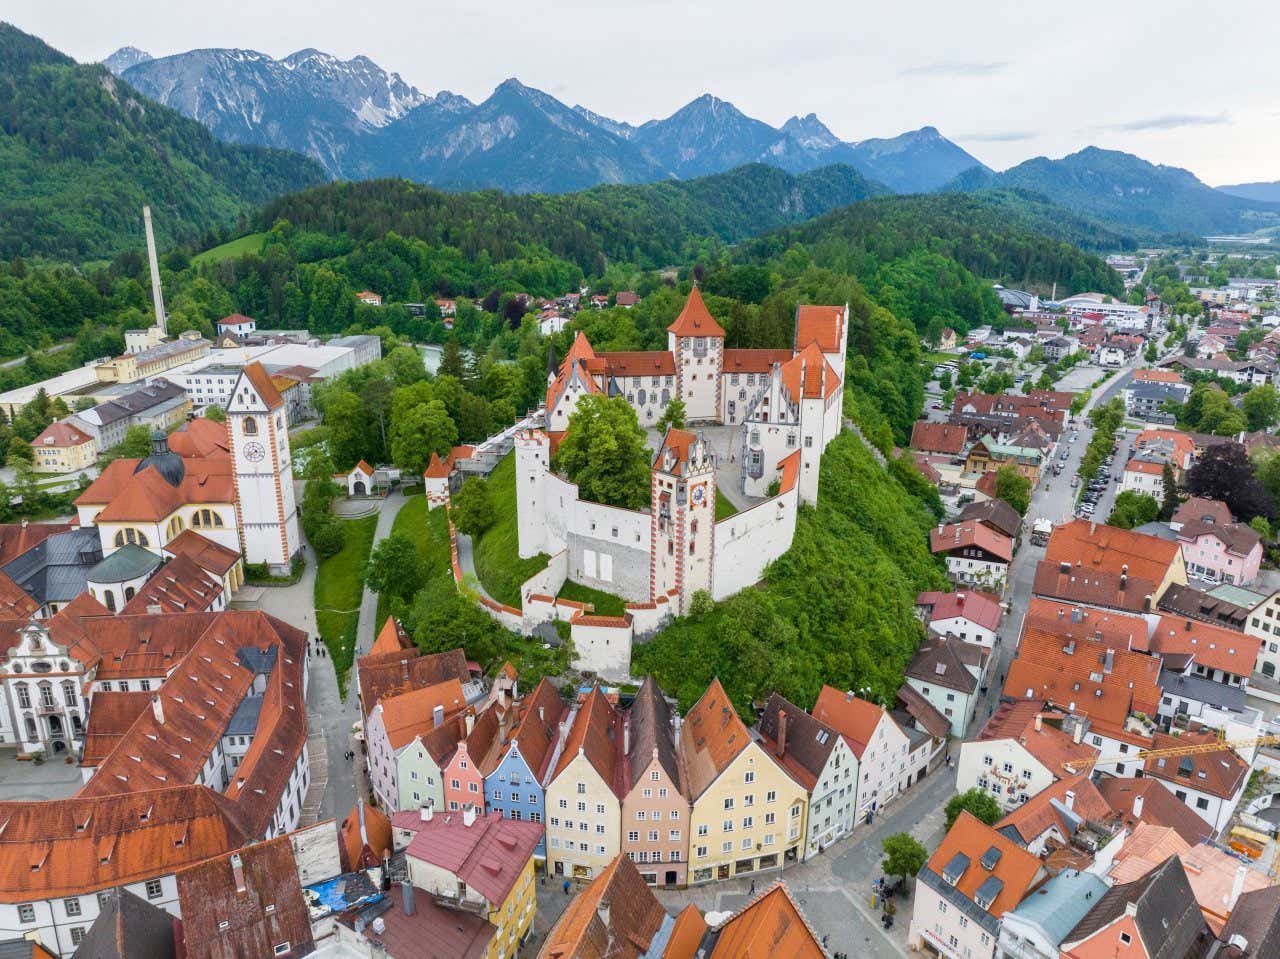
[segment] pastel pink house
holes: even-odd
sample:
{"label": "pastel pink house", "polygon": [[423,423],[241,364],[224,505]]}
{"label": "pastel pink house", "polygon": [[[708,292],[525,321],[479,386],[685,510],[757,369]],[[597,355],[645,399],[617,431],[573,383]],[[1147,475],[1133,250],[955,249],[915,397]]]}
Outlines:
{"label": "pastel pink house", "polygon": [[1177,534],[1189,577],[1247,587],[1257,577],[1263,553],[1260,536],[1246,524],[1230,522],[1230,514],[1225,505],[1219,501],[1193,497],[1181,506],[1171,519],[1170,526]]}
{"label": "pastel pink house", "polygon": [[445,809],[449,811],[461,810],[471,806],[481,815],[485,813],[484,792],[484,778],[486,765],[494,761],[494,753],[500,753],[501,733],[498,709],[489,708],[478,716],[470,733],[458,745],[453,754],[441,770]]}

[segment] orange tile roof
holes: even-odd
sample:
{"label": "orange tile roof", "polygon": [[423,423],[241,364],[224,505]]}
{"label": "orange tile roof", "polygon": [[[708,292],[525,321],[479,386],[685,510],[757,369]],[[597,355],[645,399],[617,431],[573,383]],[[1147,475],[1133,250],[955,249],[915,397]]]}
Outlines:
{"label": "orange tile roof", "polygon": [[844,306],[801,305],[797,307],[794,345],[797,350],[815,342],[823,353],[839,353],[846,310]]}
{"label": "orange tile roof", "polygon": [[[33,616],[40,608],[40,604],[20,587],[6,574],[0,572],[0,616],[17,620],[26,620]],[[0,651],[0,658],[7,654],[7,649]]]}
{"label": "orange tile roof", "polygon": [[695,802],[718,777],[751,744],[751,736],[735,710],[718,678],[714,678],[706,692],[686,714],[677,748],[687,776],[689,798]]}
{"label": "orange tile roof", "polygon": [[234,805],[205,786],[189,785],[102,797],[75,796],[59,800],[35,802],[0,802],[0,902],[15,903],[77,895],[160,876],[242,845],[249,837],[240,824]]}
{"label": "orange tile roof", "polygon": [[363,711],[366,717],[379,700],[385,697],[455,679],[464,684],[471,679],[464,652],[461,648],[432,654],[418,654],[416,650],[408,649],[396,652],[366,655],[357,660],[357,675]]}
{"label": "orange tile roof", "polygon": [[[1012,703],[1002,703],[976,737],[976,741],[1015,740],[1051,773],[1057,778],[1073,773],[1074,767],[1066,768],[1070,764],[1097,757],[1100,751],[1082,742],[1077,744],[1071,736],[1054,726],[1050,720],[1062,719],[1061,714],[1043,711],[1041,702],[1023,700]],[[1036,716],[1042,719],[1040,729],[1036,729]]]}
{"label": "orange tile roof", "polygon": [[124,607],[120,610],[123,615],[143,614],[158,606],[160,612],[172,613],[177,612],[206,611],[212,609],[223,591],[221,580],[210,576],[191,557],[180,553],[156,570]]}
{"label": "orange tile roof", "polygon": [[538,954],[538,959],[638,959],[646,953],[666,917],[666,913],[627,855],[619,854],[572,900],[548,933]]}
{"label": "orange tile roof", "polygon": [[[944,869],[959,854],[968,858],[968,864],[953,887],[972,902],[979,887],[993,875],[1003,883],[999,892],[985,911],[997,919],[1016,907],[1036,883],[1041,874],[1041,863],[1036,857],[966,811],[962,812],[927,863],[926,868],[941,878]],[[982,859],[991,848],[998,850],[1000,854],[992,869],[983,868]]]}
{"label": "orange tile roof", "polygon": [[856,754],[860,758],[880,722],[886,715],[885,710],[878,705],[824,685],[812,710],[814,718],[836,730],[849,741]]}
{"label": "orange tile roof", "polygon": [[134,472],[141,460],[121,459],[113,461],[75,501],[76,506],[104,506],[96,518],[103,522],[156,521],[167,517],[181,505],[212,503],[229,504],[234,501],[233,469],[229,456],[212,455],[207,457],[183,458],[184,477],[177,487],[170,485],[152,465]]}
{"label": "orange tile roof", "polygon": [[428,478],[438,479],[447,478],[450,474],[450,468],[442,461],[437,453],[432,452],[427,468],[424,472],[424,476]]}
{"label": "orange tile roof", "polygon": [[186,459],[230,454],[230,442],[228,425],[205,418],[195,418],[188,421],[168,436],[169,449]]}
{"label": "orange tile roof", "polygon": [[1133,372],[1133,381],[1140,382],[1183,383],[1183,378],[1179,373],[1170,369],[1140,369]]}
{"label": "orange tile roof", "polygon": [[174,556],[185,556],[191,559],[199,568],[221,576],[230,571],[240,559],[240,553],[210,539],[191,529],[186,529],[164,546],[164,550]]}
{"label": "orange tile roof", "polygon": [[824,959],[827,953],[783,883],[777,880],[718,928],[716,942],[710,954],[710,959]]}
{"label": "orange tile roof", "polygon": [[1195,444],[1191,436],[1180,431],[1163,429],[1146,429],[1138,433],[1134,440],[1133,445],[1135,449],[1140,449],[1150,443],[1165,441],[1172,444],[1177,460],[1174,464],[1176,468],[1181,468],[1194,454]]}
{"label": "orange tile roof", "polygon": [[559,724],[567,709],[557,688],[544,676],[532,693],[523,698],[517,706],[517,713],[513,720],[510,740],[516,744],[523,759],[540,782],[544,780],[547,768],[553,756],[558,739]]}
{"label": "orange tile roof", "polygon": [[61,448],[76,447],[92,442],[92,437],[68,422],[62,422],[54,421],[41,432],[31,443],[32,448],[45,447],[54,447]]}
{"label": "orange tile roof", "polygon": [[661,468],[665,452],[670,451],[674,454],[675,463],[670,471],[673,475],[681,475],[684,465],[687,461],[692,446],[698,439],[697,434],[691,431],[673,427],[669,427],[655,456],[652,464],[655,469]]}
{"label": "orange tile roof", "polygon": [[1040,628],[1068,638],[1093,638],[1125,649],[1146,650],[1149,625],[1143,616],[1114,611],[1085,607],[1044,597],[1033,597],[1027,608],[1024,625]]}
{"label": "orange tile roof", "polygon": [[[1234,750],[1224,746],[1222,749],[1193,755],[1149,758],[1145,761],[1145,775],[1197,790],[1222,798],[1232,798],[1241,787],[1250,767]],[[1216,736],[1212,733],[1185,733],[1178,737],[1158,732],[1153,737],[1153,750],[1215,742]]]}
{"label": "orange tile roof", "polygon": [[812,342],[781,367],[781,381],[795,402],[803,398],[827,398],[833,395],[840,386],[840,378],[816,344]]}
{"label": "orange tile roof", "polygon": [[637,377],[675,374],[675,363],[673,354],[667,351],[626,351],[622,352],[602,352],[596,355],[606,363],[607,375],[619,377]]}
{"label": "orange tile roof", "polygon": [[626,794],[620,737],[621,716],[599,687],[595,686],[577,711],[551,778],[555,779],[578,755],[584,755],[603,781],[621,798]]}
{"label": "orange tile roof", "polygon": [[151,692],[131,692],[99,691],[94,694],[87,725],[85,739],[81,757],[81,765],[91,767],[99,765],[119,743],[130,728],[151,702]]}
{"label": "orange tile roof", "polygon": [[1048,702],[1066,711],[1089,716],[1091,720],[1122,726],[1129,715],[1135,711],[1155,715],[1161,699],[1159,659],[1086,636],[1072,637],[1055,630],[1032,626],[1025,629],[1019,643],[1018,654],[1008,669],[1004,692],[1008,698]]}
{"label": "orange tile roof", "polygon": [[388,740],[394,750],[398,750],[418,736],[435,728],[434,711],[437,706],[443,707],[445,716],[450,716],[466,707],[465,695],[458,680],[454,678],[440,683],[391,696],[384,696],[378,703]]}
{"label": "orange tile roof", "polygon": [[661,959],[695,959],[703,939],[709,928],[698,907],[690,903],[677,915]]}
{"label": "orange tile roof", "polygon": [[338,841],[342,872],[351,872],[379,865],[385,853],[388,857],[393,849],[393,834],[391,822],[382,811],[359,800],[338,828]]}
{"label": "orange tile roof", "polygon": [[801,454],[798,448],[778,463],[777,467],[780,472],[779,483],[779,494],[786,493],[795,488],[801,466]]}
{"label": "orange tile roof", "polygon": [[395,617],[388,616],[367,655],[376,655],[386,653],[392,653],[414,648],[413,644],[408,635]]}
{"label": "orange tile roof", "polygon": [[936,554],[971,547],[977,547],[1006,562],[1011,562],[1013,553],[1013,540],[983,523],[966,522],[950,524],[930,529],[931,550]]}
{"label": "orange tile roof", "polygon": [[1180,548],[1177,543],[1137,532],[1076,519],[1055,528],[1047,546],[1045,562],[1056,565],[1069,564],[1075,569],[1087,572],[1106,572],[1117,576],[1124,572],[1131,578],[1145,579],[1156,585],[1162,582],[1170,567],[1180,560]]}
{"label": "orange tile roof", "polygon": [[945,423],[933,423],[921,420],[914,422],[909,446],[914,450],[955,455],[961,452],[967,440],[967,430],[962,426]]}
{"label": "orange tile roof", "polygon": [[667,331],[679,337],[699,336],[706,337],[725,337],[725,331],[710,314],[701,295],[699,288],[695,285],[691,291],[681,312],[675,320],[667,327]]}
{"label": "orange tile roof", "polygon": [[754,373],[769,373],[775,363],[782,364],[790,361],[793,356],[793,350],[761,349],[724,349],[721,372],[729,374]]}
{"label": "orange tile roof", "polygon": [[260,362],[255,361],[244,365],[243,374],[260,396],[269,410],[274,410],[283,405],[283,399],[272,381],[270,376]]}
{"label": "orange tile roof", "polygon": [[1215,625],[1172,615],[1162,615],[1151,638],[1151,650],[1162,655],[1191,655],[1199,665],[1247,678],[1254,670],[1262,639]]}
{"label": "orange tile roof", "polygon": [[1087,821],[1103,821],[1109,817],[1112,809],[1091,780],[1091,770],[1086,769],[1080,773],[1063,778],[1042,790],[995,824],[997,830],[1012,826],[1022,838],[1025,846],[1056,826],[1064,840],[1069,839],[1073,830],[1067,824],[1051,800],[1055,800],[1063,806],[1067,806],[1067,792],[1072,793],[1070,810]]}

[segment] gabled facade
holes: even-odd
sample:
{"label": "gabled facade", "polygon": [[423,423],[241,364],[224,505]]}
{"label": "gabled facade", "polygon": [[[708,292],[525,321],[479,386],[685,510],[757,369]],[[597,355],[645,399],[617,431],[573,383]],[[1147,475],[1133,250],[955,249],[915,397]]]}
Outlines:
{"label": "gabled facade", "polygon": [[843,736],[858,760],[859,779],[855,822],[870,822],[879,811],[925,774],[926,755],[912,749],[911,739],[883,707],[858,698],[851,692],[842,692],[824,685],[814,706],[813,715],[819,721],[831,727]]}
{"label": "gabled facade", "polygon": [[[495,768],[484,779],[484,796],[486,809],[505,818],[546,824],[545,783],[558,754],[561,721],[567,710],[558,692],[548,679],[543,678],[533,692],[517,705],[518,715]],[[544,830],[533,853],[540,862],[546,860],[546,839]]]}
{"label": "gabled facade", "polygon": [[774,761],[762,744],[751,735],[738,716],[717,678],[684,718],[678,752],[689,775],[689,797],[691,801],[689,882],[696,884],[769,870],[800,861],[804,855],[806,828],[807,792]]}
{"label": "gabled facade", "polygon": [[625,793],[622,799],[622,851],[635,864],[647,885],[685,886],[691,806],[685,795],[685,786],[675,742],[675,716],[652,677],[647,677],[623,719],[624,751],[626,755]]}

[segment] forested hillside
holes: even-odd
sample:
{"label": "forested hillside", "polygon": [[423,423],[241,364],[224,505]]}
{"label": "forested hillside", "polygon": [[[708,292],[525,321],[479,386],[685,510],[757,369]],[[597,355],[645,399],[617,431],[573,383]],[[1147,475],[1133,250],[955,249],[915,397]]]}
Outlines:
{"label": "forested hillside", "polygon": [[633,668],[636,675],[652,674],[685,710],[700,696],[714,675],[719,677],[741,712],[748,715],[751,700],[766,698],[774,689],[798,704],[812,704],[824,682],[840,688],[870,687],[872,699],[890,703],[923,635],[913,604],[919,590],[946,588],[945,578],[927,549],[927,532],[934,518],[919,499],[884,471],[852,433],[843,433],[823,455],[818,507],[801,511],[792,548],[770,568],[765,583],[719,604],[703,606],[664,629],[653,641],[635,650]]}
{"label": "forested hillside", "polygon": [[10,25],[0,22],[0,260],[19,256],[69,260],[104,259],[141,244],[141,206],[150,203],[162,241],[194,241],[212,227],[235,223],[268,198],[321,181],[324,175],[316,163],[293,153],[220,143],[200,124],[142,97],[99,65],[81,65]]}
{"label": "forested hillside", "polygon": [[849,167],[833,166],[797,175],[759,164],[693,180],[596,187],[579,193],[506,195],[493,191],[448,193],[402,180],[337,182],[269,202],[258,217],[259,228],[266,231],[282,218],[299,230],[366,242],[392,233],[436,247],[451,248],[472,259],[483,253],[493,262],[516,258],[523,246],[538,245],[578,266],[587,275],[601,276],[614,261],[651,269],[714,253],[719,248],[776,227],[799,222],[885,191]]}

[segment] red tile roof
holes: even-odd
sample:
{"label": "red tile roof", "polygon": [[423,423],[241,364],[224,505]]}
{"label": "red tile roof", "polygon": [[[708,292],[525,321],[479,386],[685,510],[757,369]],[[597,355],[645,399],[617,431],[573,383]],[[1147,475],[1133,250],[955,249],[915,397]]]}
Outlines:
{"label": "red tile roof", "polygon": [[998,601],[974,591],[958,591],[953,593],[931,592],[921,592],[916,599],[916,606],[929,607],[927,622],[932,623],[940,620],[956,618],[964,618],[986,629],[993,630],[997,629],[1003,612]]}
{"label": "red tile roof", "polygon": [[189,420],[168,436],[169,450],[187,459],[223,455],[230,456],[230,441],[228,426],[203,417]]}
{"label": "red tile roof", "polygon": [[151,704],[151,692],[132,692],[98,691],[93,696],[92,708],[89,715],[81,758],[81,766],[92,767],[99,765],[119,743],[138,718]]}
{"label": "red tile roof", "polygon": [[782,364],[791,360],[793,356],[792,350],[760,349],[724,349],[723,354],[723,373],[730,374],[753,373],[769,373],[775,364]]}
{"label": "red tile roof", "polygon": [[[548,933],[537,959],[639,959],[646,954],[667,914],[627,856],[619,854],[572,900]],[[692,938],[691,930],[685,927],[680,939]],[[682,915],[686,927],[698,925]]]}
{"label": "red tile roof", "polygon": [[812,343],[816,343],[822,352],[828,354],[841,352],[842,333],[845,320],[846,306],[801,305],[797,307],[794,346],[798,350]]}
{"label": "red tile roof", "polygon": [[688,430],[670,427],[664,437],[662,443],[653,460],[653,469],[661,468],[665,454],[668,450],[674,454],[674,463],[670,471],[674,475],[681,475],[684,466],[688,459],[691,448],[698,439],[697,434]]}
{"label": "red tile roof", "polygon": [[[1063,764],[1094,758],[1100,754],[1098,750],[1083,743],[1074,742],[1072,737],[1053,725],[1051,720],[1062,719],[1061,714],[1044,711],[1041,701],[1020,700],[1002,703],[973,741],[1015,740],[1042,764],[1053,775],[1060,777],[1072,773]],[[1036,716],[1042,716],[1040,729],[1036,729]]]}
{"label": "red tile roof", "polygon": [[25,520],[19,523],[0,524],[0,566],[5,565],[15,558],[33,548],[50,536],[68,531],[73,528],[70,524],[60,523],[30,523]]}
{"label": "red tile roof", "polygon": [[837,731],[849,742],[856,755],[860,758],[881,720],[887,716],[885,710],[878,705],[824,685],[812,710],[814,717]]}
{"label": "red tile roof", "polygon": [[689,798],[695,802],[729,765],[751,744],[750,734],[735,710],[718,678],[714,678],[705,693],[686,714],[677,748],[687,776]]}
{"label": "red tile roof", "polygon": [[555,779],[577,756],[584,755],[603,781],[621,798],[626,794],[620,737],[621,716],[597,685],[591,691],[575,715],[551,778]]}
{"label": "red tile roof", "polygon": [[517,706],[510,737],[517,746],[521,755],[539,782],[545,781],[545,774],[553,756],[558,739],[559,724],[566,711],[566,706],[554,685],[544,676],[531,694],[524,697]]}
{"label": "red tile roof", "polygon": [[[1145,775],[1180,786],[1184,786],[1222,798],[1230,798],[1240,789],[1249,772],[1249,765],[1233,750],[1225,746],[1220,750],[1192,755],[1150,758],[1145,761]],[[1214,742],[1217,737],[1212,733],[1185,733],[1179,737],[1157,732],[1153,738],[1153,750]]]}
{"label": "red tile roof", "polygon": [[443,707],[445,716],[451,716],[467,706],[461,685],[455,677],[440,683],[389,696],[382,697],[377,706],[381,708],[382,722],[392,748],[397,751],[418,736],[426,733],[435,728],[433,717],[435,708],[439,706]]}
{"label": "red tile roof", "polygon": [[273,383],[270,376],[260,362],[255,361],[244,365],[243,374],[260,396],[269,410],[274,410],[283,405],[283,399]]}
{"label": "red tile roof", "polygon": [[60,800],[36,802],[0,801],[0,902],[15,903],[77,895],[160,876],[242,845],[249,835],[240,825],[234,805],[205,786],[191,785],[101,797],[76,796]]}
{"label": "red tile roof", "polygon": [[[954,886],[958,892],[971,901],[984,882],[993,875],[1003,883],[993,901],[983,910],[997,919],[1017,906],[1042,876],[1040,861],[1033,855],[966,811],[962,811],[925,867],[941,878],[945,868],[960,854],[969,860]],[[992,848],[999,853],[993,868],[986,869],[982,860]]]}
{"label": "red tile roof", "polygon": [[174,556],[185,556],[192,560],[199,568],[215,574],[220,577],[229,572],[240,559],[240,553],[232,549],[214,541],[191,529],[186,529],[164,546],[164,551]]}
{"label": "red tile roof", "polygon": [[432,654],[418,655],[415,650],[404,650],[396,652],[366,655],[357,660],[357,676],[363,710],[366,717],[379,700],[385,697],[454,679],[464,684],[471,679],[464,652],[461,648]]}
{"label": "red tile roof", "polygon": [[1048,786],[995,824],[997,831],[1012,826],[1022,839],[1024,845],[1029,845],[1049,830],[1056,827],[1063,840],[1069,839],[1074,831],[1052,801],[1070,810],[1087,821],[1104,821],[1110,817],[1111,807],[1090,779],[1092,770],[1086,769],[1078,774],[1067,776]]}
{"label": "red tile roof", "polygon": [[824,959],[827,953],[783,883],[775,882],[718,928],[716,942],[710,954],[710,959]]}
{"label": "red tile roof", "polygon": [[504,903],[530,861],[542,835],[542,826],[537,823],[509,820],[497,814],[477,816],[472,826],[467,826],[462,813],[436,814],[428,821],[418,820],[414,837],[405,852],[407,858],[422,861],[453,874],[487,899],[495,907]]}
{"label": "red tile roof", "polygon": [[924,452],[959,455],[967,441],[967,431],[965,427],[946,423],[933,423],[921,420],[914,423],[910,443],[912,449]]}
{"label": "red tile roof", "polygon": [[1009,538],[981,522],[955,523],[930,529],[931,550],[935,553],[947,553],[964,548],[977,547],[1006,562],[1011,562],[1013,554],[1013,541]]}
{"label": "red tile roof", "polygon": [[1246,678],[1253,672],[1262,640],[1257,637],[1185,617],[1170,615],[1162,615],[1151,637],[1151,649],[1162,655],[1192,655],[1198,664]]}
{"label": "red tile roof", "polygon": [[1133,831],[1140,822],[1172,828],[1189,844],[1193,845],[1204,839],[1212,839],[1216,830],[1163,786],[1151,778],[1135,778],[1103,776],[1095,785],[1110,807],[1112,816]]}
{"label": "red tile roof", "polygon": [[791,360],[781,367],[781,381],[795,402],[803,398],[829,398],[840,388],[840,378],[816,344],[810,343]]}
{"label": "red tile roof", "polygon": [[706,337],[725,337],[725,332],[708,311],[699,289],[694,286],[681,312],[676,319],[667,327],[667,331],[679,337],[701,336]]}
{"label": "red tile roof", "polygon": [[374,656],[387,653],[397,653],[403,650],[415,648],[412,641],[397,619],[392,616],[388,616],[367,655]]}
{"label": "red tile roof", "polygon": [[180,553],[159,568],[155,572],[122,609],[120,614],[127,615],[147,613],[157,607],[159,612],[198,612],[211,610],[223,592],[221,580],[208,574],[188,555]]}
{"label": "red tile roof", "polygon": [[32,442],[32,448],[45,447],[63,448],[76,447],[92,442],[92,437],[68,422],[61,422],[55,421],[45,428]]}
{"label": "red tile roof", "polygon": [[596,355],[607,364],[607,375],[621,377],[666,376],[675,374],[675,363],[673,354],[666,351],[630,351],[628,352],[602,352]]}

